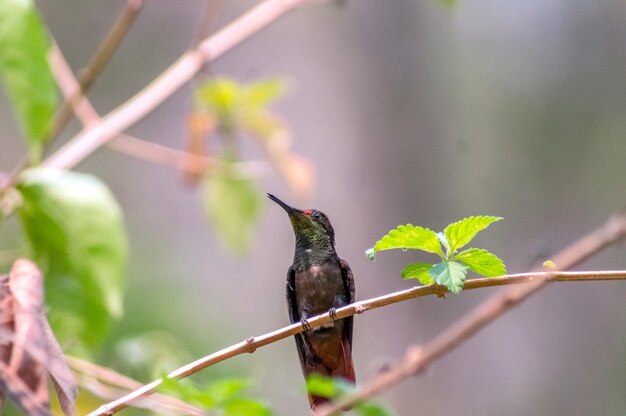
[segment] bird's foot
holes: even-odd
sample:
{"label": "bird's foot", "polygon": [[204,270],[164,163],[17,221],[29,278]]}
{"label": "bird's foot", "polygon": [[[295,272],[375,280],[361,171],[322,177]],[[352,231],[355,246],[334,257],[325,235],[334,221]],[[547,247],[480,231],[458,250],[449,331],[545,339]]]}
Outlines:
{"label": "bird's foot", "polygon": [[334,320],[338,319],[337,318],[337,314],[336,307],[335,309],[334,307],[329,310],[329,316]]}
{"label": "bird's foot", "polygon": [[307,320],[307,319],[303,317],[300,322],[306,332],[307,331],[310,329],[310,325]]}

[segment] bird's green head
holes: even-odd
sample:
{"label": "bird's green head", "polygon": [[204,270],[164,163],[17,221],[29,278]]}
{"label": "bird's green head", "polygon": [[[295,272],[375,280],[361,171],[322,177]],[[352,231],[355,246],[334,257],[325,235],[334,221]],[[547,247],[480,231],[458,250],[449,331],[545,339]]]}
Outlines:
{"label": "bird's green head", "polygon": [[272,194],[268,194],[268,197],[279,205],[286,211],[289,216],[296,239],[296,246],[304,249],[327,248],[334,250],[335,242],[335,236],[333,228],[327,216],[322,212],[315,209],[309,209],[303,210],[292,207],[282,201]]}

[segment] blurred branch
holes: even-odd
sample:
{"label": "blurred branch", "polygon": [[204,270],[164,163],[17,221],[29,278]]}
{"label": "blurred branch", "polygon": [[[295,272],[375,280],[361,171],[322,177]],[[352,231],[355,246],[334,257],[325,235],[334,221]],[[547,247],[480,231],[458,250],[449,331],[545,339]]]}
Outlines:
{"label": "blurred branch", "polygon": [[[153,143],[123,134],[119,134],[106,145],[111,149],[139,159],[148,161],[195,174],[203,174],[216,163],[220,163],[217,159],[199,156]],[[50,59],[53,73],[63,94],[67,97],[78,87],[77,81],[58,47],[53,45],[50,55]],[[83,96],[78,100],[72,100],[73,109],[81,123],[88,128],[101,122],[101,118],[87,98]],[[239,162],[234,166],[241,174],[248,177],[260,175],[267,170],[267,162]]]}
{"label": "blurred branch", "polygon": [[[75,375],[80,386],[91,393],[105,400],[111,400],[128,391],[140,388],[142,384],[109,368],[100,366],[90,362],[74,357],[66,355],[66,360]],[[175,411],[182,414],[198,416],[206,415],[207,413],[201,409],[190,405],[183,401],[172,397],[160,394],[156,394],[147,400],[142,400],[134,405],[140,407],[159,413]]]}
{"label": "blurred branch", "polygon": [[[259,348],[304,331],[301,323],[296,323],[257,337],[252,337],[188,364],[168,374],[168,378],[177,379],[184,378],[225,360],[244,353],[253,353]],[[468,280],[465,285],[466,290],[513,284],[530,283],[534,285],[550,281],[557,282],[600,281],[626,280],[626,271],[607,271],[603,272],[540,272],[515,274],[493,278],[483,278]],[[437,285],[432,285],[413,288],[354,303],[336,310],[336,319],[341,319],[388,305],[419,297],[430,295],[440,296],[448,292],[445,287]],[[126,407],[133,401],[154,393],[164,380],[158,379],[119,399],[105,405],[90,414],[90,416],[105,415],[110,415]],[[328,312],[311,318],[307,321],[311,329],[333,321]]]}
{"label": "blurred branch", "polygon": [[[480,304],[471,312],[457,321],[429,342],[421,346],[413,346],[407,349],[403,357],[386,371],[375,376],[363,385],[354,393],[316,410],[316,415],[331,415],[343,408],[348,407],[382,392],[425,369],[431,363],[460,345],[487,325],[553,281],[558,281],[570,273],[556,272],[541,273],[543,277],[526,286],[511,288],[494,295]],[[568,269],[581,262],[612,244],[622,240],[626,237],[626,210],[608,219],[606,223],[559,252],[552,260],[560,269]]]}
{"label": "blurred branch", "polygon": [[[73,113],[73,109],[101,72],[119,46],[131,27],[139,13],[143,4],[143,0],[128,0],[111,28],[86,66],[79,72],[77,85],[74,87],[69,95],[65,95],[65,98],[56,113],[54,117],[47,141],[49,143],[56,138],[70,119]],[[52,49],[57,49],[55,44]]]}
{"label": "blurred branch", "polygon": [[103,118],[101,122],[90,128],[85,129],[42,163],[44,166],[62,169],[69,169],[82,161],[94,151],[150,112],[192,78],[205,64],[214,60],[229,50],[269,25],[277,19],[307,0],[265,0],[231,23],[187,52],[156,79],[133,97]]}

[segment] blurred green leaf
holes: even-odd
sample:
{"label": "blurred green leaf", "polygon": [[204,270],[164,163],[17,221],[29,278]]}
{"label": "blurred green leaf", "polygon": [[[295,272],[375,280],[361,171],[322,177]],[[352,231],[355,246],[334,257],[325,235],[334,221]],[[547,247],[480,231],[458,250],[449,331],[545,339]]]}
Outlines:
{"label": "blurred green leaf", "polygon": [[47,60],[47,53],[50,45],[45,28],[32,1],[28,0],[1,0],[0,5],[0,71],[6,91],[11,101],[20,123],[22,129],[29,140],[31,161],[35,162],[39,159],[43,141],[47,133],[57,102],[57,95],[56,84]]}
{"label": "blurred green leaf", "polygon": [[334,398],[339,394],[339,390],[336,386],[335,380],[329,377],[318,374],[313,374],[306,378],[306,385],[308,393],[314,395],[327,398]]}
{"label": "blurred green leaf", "polygon": [[166,372],[161,375],[162,382],[160,387],[161,391],[174,395],[193,405],[200,406],[205,409],[211,409],[215,408],[217,404],[215,399],[206,391],[204,391],[195,386],[190,380],[180,379],[174,379],[168,378]]}
{"label": "blurred green leaf", "polygon": [[372,403],[363,403],[356,406],[355,405],[355,409],[358,414],[362,416],[390,416],[393,414],[384,407],[378,404]]}
{"label": "blurred green leaf", "polygon": [[204,408],[219,411],[215,413],[227,416],[270,416],[272,413],[268,406],[260,401],[246,397],[246,395],[251,384],[248,380],[242,379],[226,379],[215,381],[204,388],[195,386],[190,380],[179,380],[167,378],[166,374],[162,374],[162,380],[161,389],[171,394],[173,393],[185,401]]}
{"label": "blurred green leaf", "polygon": [[[318,374],[312,374],[306,379],[308,393],[317,396],[324,397],[330,399],[336,399],[354,392],[355,388],[354,384],[348,382],[344,379],[340,378],[333,378]],[[359,415],[366,416],[389,416],[392,414],[379,404],[368,401],[354,405],[354,409]]]}
{"label": "blurred green leaf", "polygon": [[285,80],[280,78],[270,78],[253,83],[247,86],[246,91],[246,104],[252,108],[264,108],[285,94],[287,90],[287,84]]}
{"label": "blurred green leaf", "polygon": [[457,294],[463,290],[465,280],[467,273],[468,266],[454,261],[444,261],[433,266],[431,270],[428,272],[437,284],[444,285],[451,292]]}
{"label": "blurred green leaf", "polygon": [[271,416],[272,414],[271,410],[263,403],[252,399],[244,398],[237,398],[229,401],[222,406],[224,416]]}
{"label": "blurred green leaf", "polygon": [[401,273],[402,279],[413,279],[417,278],[422,284],[427,285],[434,283],[433,279],[429,273],[433,266],[427,263],[413,263],[406,266]]}
{"label": "blurred green leaf", "polygon": [[429,229],[418,226],[414,226],[410,224],[398,226],[396,229],[392,230],[375,244],[372,250],[365,253],[372,259],[375,254],[380,251],[392,249],[416,249],[438,254],[443,257],[440,245],[436,233]]}
{"label": "blurred green leaf", "polygon": [[492,277],[501,276],[506,274],[506,269],[504,263],[495,255],[483,249],[470,248],[470,249],[464,251],[455,256],[454,259],[463,263],[469,267],[470,269],[479,274],[488,277]]}
{"label": "blurred green leaf", "polygon": [[196,107],[207,112],[217,120],[220,130],[232,135],[237,129],[246,130],[251,134],[259,135],[264,138],[272,136],[275,132],[285,128],[282,122],[277,118],[269,113],[266,108],[269,104],[283,95],[287,88],[284,80],[276,78],[268,79],[249,84],[241,84],[231,78],[218,78],[204,82],[195,92]]}
{"label": "blurred green leaf", "polygon": [[249,380],[238,378],[228,378],[215,381],[207,388],[207,392],[219,403],[225,402],[244,393],[248,389],[252,386]]}
{"label": "blurred green leaf", "polygon": [[238,113],[240,106],[242,90],[238,83],[231,79],[225,78],[218,78],[206,82],[197,88],[195,95],[196,103],[198,107],[207,111],[217,118],[221,128],[231,133],[236,127]]}
{"label": "blurred green leaf", "polygon": [[477,233],[483,230],[493,223],[502,220],[502,217],[484,216],[472,216],[448,225],[444,231],[445,236],[450,246],[450,255],[470,242],[475,237]]}
{"label": "blurred green leaf", "polygon": [[81,341],[93,347],[101,342],[112,318],[119,318],[122,314],[122,298],[124,270],[127,258],[127,242],[120,207],[106,185],[94,176],[40,168],[25,171],[21,177],[18,187],[24,200],[19,212],[35,259],[45,275],[46,298],[49,309],[49,319],[56,335],[63,343],[77,349],[82,346]]}
{"label": "blurred green leaf", "polygon": [[450,8],[454,7],[458,4],[458,0],[438,0],[440,3],[447,7],[451,7]]}
{"label": "blurred green leaf", "polygon": [[[257,186],[256,182],[236,171],[231,162],[219,162],[203,180],[203,198],[204,208],[207,216],[220,238],[227,247],[236,252],[244,252],[249,248],[254,228],[259,219],[263,200],[262,195]],[[226,160],[233,160],[227,156]]]}

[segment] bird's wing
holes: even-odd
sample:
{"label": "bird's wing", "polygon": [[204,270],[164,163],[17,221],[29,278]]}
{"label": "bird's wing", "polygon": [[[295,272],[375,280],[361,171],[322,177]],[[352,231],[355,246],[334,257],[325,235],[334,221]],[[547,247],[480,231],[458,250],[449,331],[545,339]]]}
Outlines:
{"label": "bird's wing", "polygon": [[[300,315],[297,310],[295,287],[295,272],[291,266],[290,266],[287,273],[286,286],[286,297],[290,322],[293,323],[299,323],[301,319]],[[308,361],[306,355],[306,341],[304,333],[294,334],[297,350],[302,370],[305,377],[311,371],[308,365]]]}
{"label": "bird's wing", "polygon": [[[355,291],[356,293],[354,278],[350,267],[348,263],[344,260],[340,258],[340,264],[346,297],[347,303],[353,303],[355,300]],[[344,319],[345,324],[345,335],[351,347],[352,342],[353,316]]]}
{"label": "bird's wing", "polygon": [[286,297],[290,322],[293,323],[299,322],[301,318],[300,317],[297,311],[296,299],[295,288],[295,272],[291,266],[290,266],[287,273],[286,284]]}

